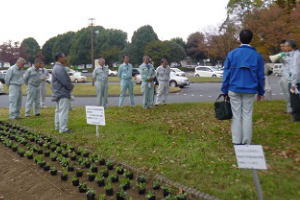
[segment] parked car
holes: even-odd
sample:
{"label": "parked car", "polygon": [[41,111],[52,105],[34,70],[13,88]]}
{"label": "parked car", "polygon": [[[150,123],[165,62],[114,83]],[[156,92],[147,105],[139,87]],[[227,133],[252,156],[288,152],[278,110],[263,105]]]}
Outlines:
{"label": "parked car", "polygon": [[0,94],[5,94],[4,90],[4,86],[2,85],[4,85],[1,81],[0,83]]}
{"label": "parked car", "polygon": [[184,72],[177,68],[170,68],[171,70],[171,72],[173,72],[177,75],[182,76],[186,76],[185,72]]}
{"label": "parked car", "polygon": [[3,84],[5,84],[5,76],[7,72],[7,70],[1,70],[0,73],[0,82]]}
{"label": "parked car", "polygon": [[283,69],[282,68],[282,64],[278,63],[279,64],[274,64],[274,65],[272,70],[274,75],[277,76],[282,76]]}
{"label": "parked car", "polygon": [[81,72],[83,73],[87,73],[90,72],[86,69],[82,69]]}
{"label": "parked car", "polygon": [[109,69],[109,76],[117,76],[119,74],[117,73],[119,72],[115,71]]}
{"label": "parked car", "polygon": [[67,73],[69,74],[71,81],[76,83],[85,82],[87,81],[87,77],[82,75],[82,73],[80,72],[71,72]]}
{"label": "parked car", "polygon": [[134,80],[136,84],[141,84],[142,82],[140,73],[139,68],[133,68],[132,70],[132,74],[133,80]]}
{"label": "parked car", "polygon": [[170,76],[169,86],[174,87],[179,87],[183,88],[183,87],[191,85],[190,84],[189,79],[187,77],[181,76],[175,73],[176,72],[172,72],[171,71]]}
{"label": "parked car", "polygon": [[195,68],[195,72],[194,76],[197,77],[215,77],[222,78],[223,76],[223,70],[219,70],[211,66],[199,66]]}

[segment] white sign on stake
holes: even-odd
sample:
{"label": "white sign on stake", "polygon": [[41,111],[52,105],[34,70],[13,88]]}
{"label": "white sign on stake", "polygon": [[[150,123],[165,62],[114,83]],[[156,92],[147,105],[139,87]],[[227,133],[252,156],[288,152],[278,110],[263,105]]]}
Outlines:
{"label": "white sign on stake", "polygon": [[105,116],[104,107],[94,106],[86,106],[86,114],[87,124],[95,125],[100,126],[105,126],[106,125],[105,120]]}
{"label": "white sign on stake", "polygon": [[238,166],[239,168],[250,169],[257,169],[266,170],[267,168],[264,154],[263,149],[261,145],[234,145],[235,152],[237,160]]}

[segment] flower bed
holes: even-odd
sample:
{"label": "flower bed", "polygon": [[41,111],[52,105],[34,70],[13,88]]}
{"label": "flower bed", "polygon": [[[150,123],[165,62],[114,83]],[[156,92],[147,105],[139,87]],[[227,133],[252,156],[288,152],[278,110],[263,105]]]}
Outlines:
{"label": "flower bed", "polygon": [[21,157],[25,157],[34,162],[46,173],[50,176],[57,176],[61,181],[68,182],[77,188],[78,192],[82,193],[86,193],[86,199],[90,200],[101,199],[115,199],[119,200],[128,199],[147,199],[151,200],[160,199],[170,199],[175,200],[194,199],[178,188],[174,188],[170,186],[162,184],[159,180],[154,180],[145,175],[137,174],[121,165],[105,159],[98,155],[79,147],[75,147],[69,144],[63,143],[57,139],[44,135],[32,132],[5,122],[0,122],[0,143],[15,152]]}

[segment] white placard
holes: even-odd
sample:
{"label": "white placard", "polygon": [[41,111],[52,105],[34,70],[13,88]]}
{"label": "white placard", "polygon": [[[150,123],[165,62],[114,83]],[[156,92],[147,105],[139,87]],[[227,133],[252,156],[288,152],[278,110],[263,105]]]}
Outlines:
{"label": "white placard", "polygon": [[263,149],[261,145],[235,145],[234,147],[238,165],[239,168],[254,169],[259,169],[266,170],[267,168],[264,154]]}
{"label": "white placard", "polygon": [[87,124],[96,125],[106,126],[105,125],[105,116],[104,107],[94,106],[86,106],[86,114]]}

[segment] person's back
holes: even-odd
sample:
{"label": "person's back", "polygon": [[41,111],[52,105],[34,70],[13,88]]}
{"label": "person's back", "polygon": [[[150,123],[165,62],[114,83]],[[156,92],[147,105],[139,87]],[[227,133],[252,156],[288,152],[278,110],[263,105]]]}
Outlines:
{"label": "person's back", "polygon": [[226,59],[224,69],[223,83],[221,89],[224,94],[230,97],[231,106],[233,117],[231,126],[232,138],[232,143],[236,145],[245,144],[251,144],[252,136],[252,122],[253,104],[256,93],[258,94],[257,99],[261,100],[264,93],[264,84],[265,80],[264,71],[264,62],[260,54],[252,47],[248,44],[252,41],[253,33],[249,30],[243,30],[240,34],[240,40],[242,44],[239,48],[235,49],[229,53]]}
{"label": "person's back", "polygon": [[254,94],[258,93],[262,96],[264,92],[264,62],[260,54],[256,52],[254,48],[249,45],[241,45],[240,47],[235,49],[229,53],[226,62],[225,60],[224,79],[224,83],[222,89],[223,93],[228,93],[228,89],[233,92],[249,94]]}
{"label": "person's back", "polygon": [[53,97],[55,101],[56,101],[62,98],[66,98],[70,99],[71,97],[71,92],[73,88],[73,85],[64,67],[61,63],[57,62],[56,62],[53,68],[52,75],[52,83]]}

